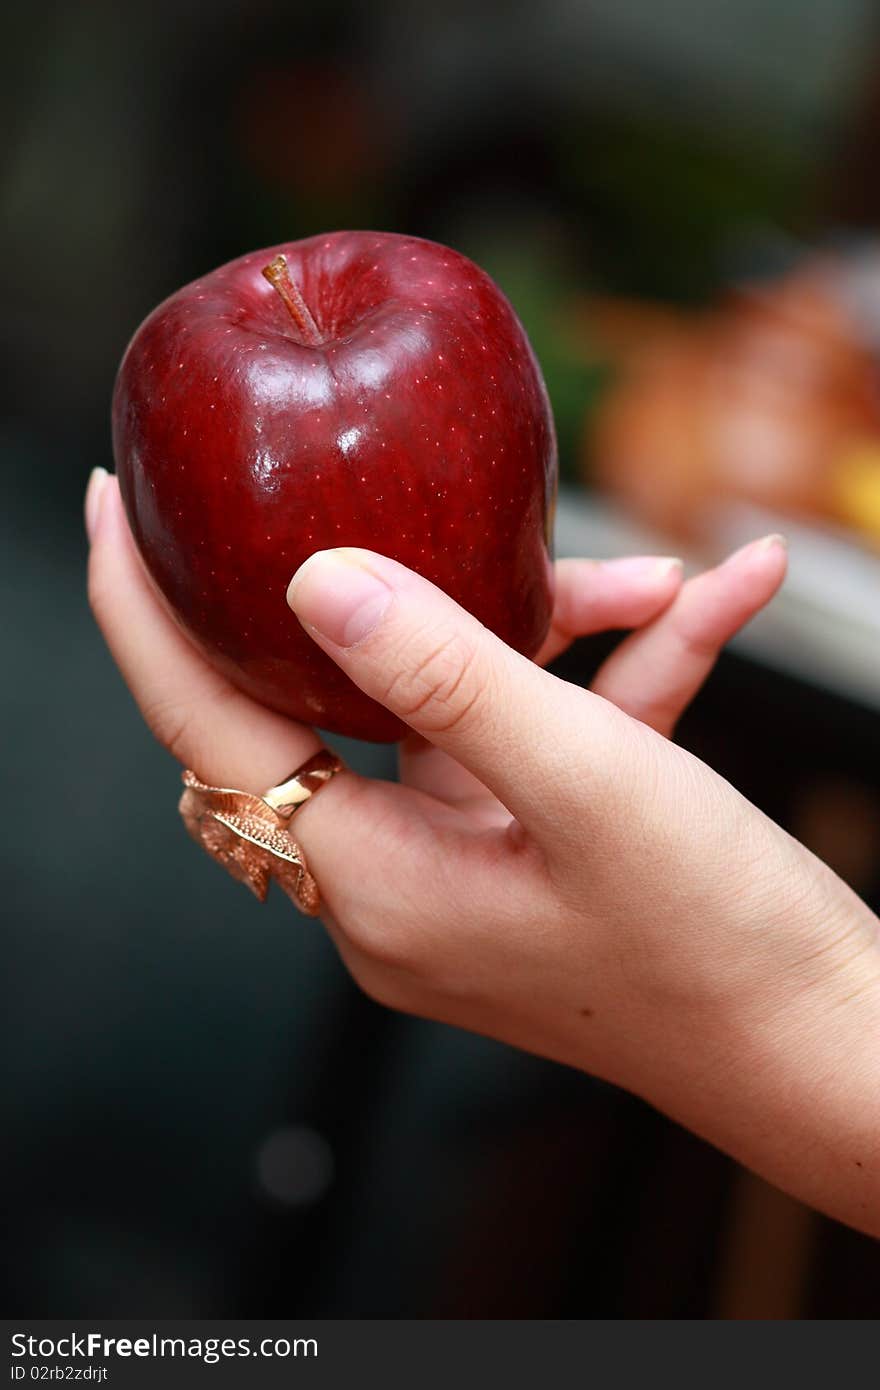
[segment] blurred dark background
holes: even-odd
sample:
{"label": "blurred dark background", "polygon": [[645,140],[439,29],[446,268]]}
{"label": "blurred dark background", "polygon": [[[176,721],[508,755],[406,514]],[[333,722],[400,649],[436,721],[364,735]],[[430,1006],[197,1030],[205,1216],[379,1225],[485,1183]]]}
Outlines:
{"label": "blurred dark background", "polygon": [[[174,812],[179,772],[144,731],[86,611],[81,498],[91,466],[110,465],[108,406],[117,361],[140,318],[183,282],[248,249],[337,227],[373,226],[445,240],[484,264],[515,302],[542,361],[558,421],[564,479],[563,534],[613,554],[637,527],[700,560],[766,515],[794,534],[792,590],[776,626],[724,659],[680,737],[824,855],[876,905],[880,839],[878,787],[880,436],[877,411],[880,25],[867,0],[492,0],[299,4],[268,0],[153,0],[152,4],[71,3],[3,11],[0,166],[6,672],[2,687],[7,819],[1,849],[4,886],[3,1303],[8,1316],[869,1317],[880,1315],[878,1246],[800,1208],[625,1094],[496,1044],[386,1012],[358,995],[318,925],[298,918],[278,895],[262,910],[190,847]],[[583,682],[609,643],[584,643],[559,669]],[[392,775],[388,749],[344,747],[360,769]],[[838,577],[843,614],[828,607]]]}

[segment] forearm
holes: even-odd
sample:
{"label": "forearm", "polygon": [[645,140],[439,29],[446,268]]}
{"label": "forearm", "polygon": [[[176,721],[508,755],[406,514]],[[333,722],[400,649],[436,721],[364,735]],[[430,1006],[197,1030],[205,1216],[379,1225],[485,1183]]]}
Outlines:
{"label": "forearm", "polygon": [[838,915],[827,933],[827,947],[737,1009],[725,1007],[669,1022],[654,1047],[643,1051],[634,1089],[670,1116],[803,1201],[872,1235],[880,1236],[880,948],[877,918],[837,879]]}

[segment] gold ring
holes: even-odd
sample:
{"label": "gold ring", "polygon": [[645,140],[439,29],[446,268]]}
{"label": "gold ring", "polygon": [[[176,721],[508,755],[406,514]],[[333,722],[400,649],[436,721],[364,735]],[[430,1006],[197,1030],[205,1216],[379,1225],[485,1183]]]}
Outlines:
{"label": "gold ring", "polygon": [[322,748],[288,777],[262,794],[262,800],[287,820],[334,775],[345,767],[342,761],[328,749]]}
{"label": "gold ring", "polygon": [[233,789],[204,785],[192,770],[183,771],[184,790],[178,808],[191,837],[237,880],[245,884],[262,903],[266,898],[270,881],[274,879],[304,914],[316,916],[320,907],[320,893],[300,847],[287,828],[294,813],[345,766],[340,759],[324,748],[289,776],[260,796]]}

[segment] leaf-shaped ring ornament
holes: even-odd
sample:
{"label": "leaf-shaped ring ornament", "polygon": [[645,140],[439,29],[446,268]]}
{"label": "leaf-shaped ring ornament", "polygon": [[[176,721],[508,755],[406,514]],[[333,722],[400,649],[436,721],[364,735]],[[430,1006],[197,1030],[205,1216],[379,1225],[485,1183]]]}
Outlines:
{"label": "leaf-shaped ring ornament", "polygon": [[324,749],[306,762],[300,769],[261,797],[246,792],[204,784],[190,769],[183,773],[184,790],[178,807],[190,836],[237,880],[245,884],[261,902],[266,898],[270,881],[274,879],[305,915],[316,916],[320,909],[320,896],[317,883],[309,871],[302,850],[287,828],[294,811],[344,766],[336,756]]}

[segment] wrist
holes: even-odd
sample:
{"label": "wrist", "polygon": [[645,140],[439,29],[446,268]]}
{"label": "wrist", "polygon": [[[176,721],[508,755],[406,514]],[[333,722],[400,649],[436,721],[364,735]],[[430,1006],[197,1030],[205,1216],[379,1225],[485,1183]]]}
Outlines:
{"label": "wrist", "polygon": [[880,1236],[880,949],[877,917],[822,865],[824,882],[794,909],[785,936],[778,937],[750,991],[717,1007],[684,1008],[673,1025],[668,1018],[652,1046],[631,1062],[623,1084],[748,1167],[805,1202],[868,1233]]}

